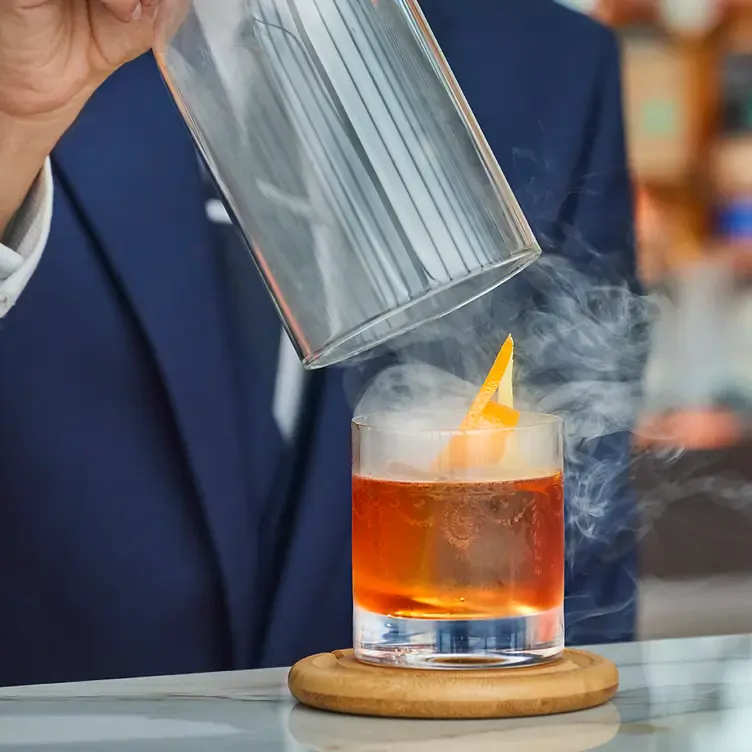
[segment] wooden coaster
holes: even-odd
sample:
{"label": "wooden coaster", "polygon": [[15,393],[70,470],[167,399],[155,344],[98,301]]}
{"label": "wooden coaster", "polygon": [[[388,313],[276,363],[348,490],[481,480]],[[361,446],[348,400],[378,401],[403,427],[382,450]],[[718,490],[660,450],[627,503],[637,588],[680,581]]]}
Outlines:
{"label": "wooden coaster", "polygon": [[536,667],[487,670],[431,670],[372,666],[358,662],[351,650],[311,656],[299,662],[289,671],[288,684],[292,694],[302,705],[343,714],[399,718],[450,719],[471,719],[540,716],[588,709],[605,703],[615,695],[618,688],[618,671],[613,663],[588,651],[566,650],[560,660]]}

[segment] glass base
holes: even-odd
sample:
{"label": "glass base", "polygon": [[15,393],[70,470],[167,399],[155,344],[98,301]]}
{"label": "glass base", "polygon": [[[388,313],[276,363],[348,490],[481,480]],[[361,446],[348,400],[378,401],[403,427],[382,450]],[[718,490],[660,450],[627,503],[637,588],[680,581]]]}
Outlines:
{"label": "glass base", "polygon": [[441,620],[395,617],[372,613],[356,606],[354,610],[354,650],[357,658],[366,663],[396,667],[464,670],[531,666],[555,660],[564,650],[564,620],[563,607],[517,617],[490,619],[458,620]]}

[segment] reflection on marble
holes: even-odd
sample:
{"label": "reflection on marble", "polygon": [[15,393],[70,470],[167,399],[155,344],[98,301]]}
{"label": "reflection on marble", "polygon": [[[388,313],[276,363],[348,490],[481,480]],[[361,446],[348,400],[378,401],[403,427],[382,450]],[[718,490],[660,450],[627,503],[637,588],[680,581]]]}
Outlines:
{"label": "reflection on marble", "polygon": [[613,645],[599,651],[619,664],[622,680],[620,693],[613,703],[591,711],[539,719],[467,722],[416,722],[334,716],[295,706],[286,691],[285,670],[38,687],[0,689],[0,750],[61,750],[65,752],[171,751],[200,752],[307,752],[311,751],[364,752],[506,752],[582,752],[586,750],[670,752],[741,752],[752,749],[752,636]]}
{"label": "reflection on marble", "polygon": [[489,750],[497,752],[579,752],[598,749],[616,737],[620,726],[620,716],[615,706],[610,704],[601,708],[571,715],[553,716],[536,719],[522,719],[501,723],[493,721],[466,721],[416,722],[400,720],[385,722],[381,719],[366,719],[351,717],[331,717],[300,706],[293,708],[289,716],[288,729],[292,738],[305,750],[355,752],[453,752]]}

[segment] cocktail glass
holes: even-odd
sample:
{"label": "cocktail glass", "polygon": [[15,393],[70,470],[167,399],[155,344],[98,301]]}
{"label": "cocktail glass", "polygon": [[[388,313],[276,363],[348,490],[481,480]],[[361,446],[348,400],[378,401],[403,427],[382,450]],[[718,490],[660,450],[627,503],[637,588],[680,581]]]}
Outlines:
{"label": "cocktail glass", "polygon": [[564,551],[563,443],[561,420],[552,416],[522,413],[516,427],[488,427],[468,431],[445,427],[460,425],[462,416],[434,413],[397,414],[383,413],[357,417],[353,422],[353,517],[354,647],[357,658],[364,662],[396,666],[460,669],[531,665],[556,658],[563,651]]}

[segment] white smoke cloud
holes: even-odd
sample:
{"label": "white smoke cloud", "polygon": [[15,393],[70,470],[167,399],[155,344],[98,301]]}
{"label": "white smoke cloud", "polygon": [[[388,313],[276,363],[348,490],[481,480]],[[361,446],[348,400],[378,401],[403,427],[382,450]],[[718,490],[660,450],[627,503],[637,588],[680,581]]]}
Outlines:
{"label": "white smoke cloud", "polygon": [[[667,470],[685,455],[684,447],[637,449],[631,436],[643,407],[644,375],[651,350],[653,326],[666,300],[637,292],[626,282],[588,274],[583,265],[554,254],[546,255],[535,265],[487,297],[438,322],[432,323],[390,345],[391,366],[371,381],[357,412],[426,410],[443,403],[459,415],[466,409],[510,330],[516,341],[516,398],[519,409],[558,415],[564,420],[568,544],[568,568],[576,576],[584,560],[590,568],[618,559],[634,547],[671,505],[700,492],[711,496],[714,502],[743,513],[750,505],[752,483],[704,466],[694,455],[685,458],[680,475]],[[600,604],[588,601],[585,593],[574,593],[571,601],[584,603],[573,610],[568,626],[631,606],[633,602]],[[639,499],[633,483],[635,471],[649,460],[653,471],[650,488],[641,488]],[[355,367],[362,374],[380,359]]]}
{"label": "white smoke cloud", "polygon": [[578,536],[589,539],[619,537],[619,524],[631,529],[636,523],[634,514],[622,518],[609,512],[615,496],[626,493],[628,470],[634,459],[629,438],[639,413],[642,396],[642,377],[650,346],[650,325],[659,310],[655,299],[635,292],[625,283],[606,283],[585,273],[564,257],[547,255],[520,276],[488,297],[401,339],[391,350],[397,362],[375,377],[358,404],[355,414],[390,413],[402,414],[449,410],[459,415],[465,411],[509,331],[516,339],[515,397],[520,410],[557,415],[564,420],[569,525],[573,532],[572,547]]}

